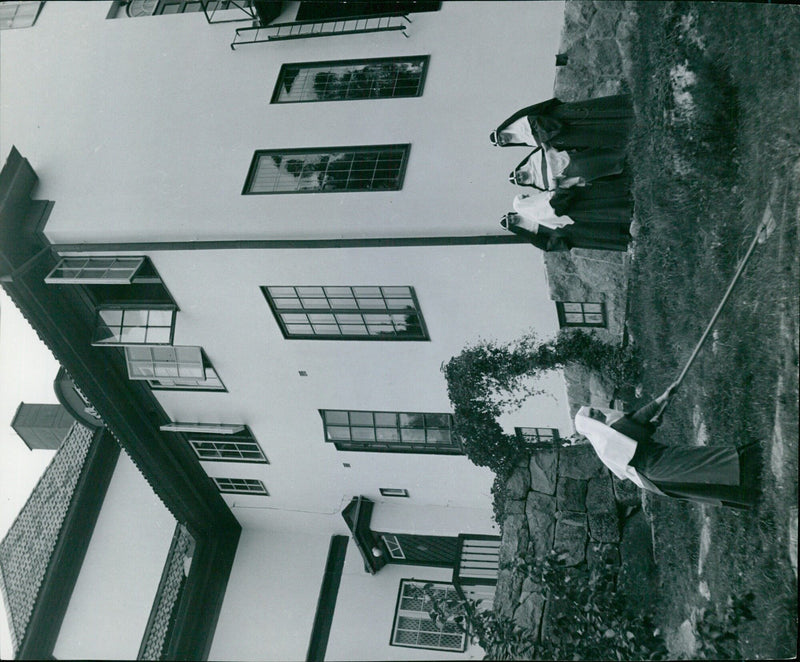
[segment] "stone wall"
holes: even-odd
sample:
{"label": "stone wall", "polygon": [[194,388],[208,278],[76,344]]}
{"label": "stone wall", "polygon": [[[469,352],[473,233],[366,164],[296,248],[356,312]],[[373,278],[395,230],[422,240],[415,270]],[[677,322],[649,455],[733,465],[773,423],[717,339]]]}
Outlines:
{"label": "stone wall", "polygon": [[654,589],[655,573],[650,528],[641,509],[641,493],[630,481],[620,481],[603,466],[589,444],[569,447],[534,450],[529,461],[516,467],[506,486],[506,503],[500,552],[500,567],[494,605],[499,614],[513,619],[519,625],[548,636],[548,613],[552,608],[537,585],[516,567],[516,560],[522,558],[541,560],[553,550],[562,555],[567,566],[589,571],[599,564],[612,566],[617,573],[617,586],[634,600],[643,598]]}
{"label": "stone wall", "polygon": [[[627,90],[626,75],[628,68],[627,47],[637,18],[630,3],[620,1],[567,0],[559,52],[567,56],[567,64],[557,68],[554,95],[565,102],[621,93]],[[626,253],[583,249],[574,249],[567,253],[544,253],[551,300],[557,301],[601,301],[606,304],[608,328],[594,331],[604,340],[620,342],[624,332],[630,255]],[[569,402],[573,415],[579,406],[589,403],[607,406],[612,396],[604,384],[590,382],[589,375],[580,368],[566,370]]]}

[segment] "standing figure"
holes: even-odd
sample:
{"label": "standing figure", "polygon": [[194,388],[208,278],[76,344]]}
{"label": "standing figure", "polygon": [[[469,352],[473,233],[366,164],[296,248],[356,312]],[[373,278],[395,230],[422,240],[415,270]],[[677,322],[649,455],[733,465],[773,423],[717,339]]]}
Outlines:
{"label": "standing figure", "polygon": [[588,183],[603,178],[622,174],[625,168],[626,155],[624,150],[616,148],[592,148],[578,151],[574,150],[564,151],[547,148],[536,148],[509,174],[509,181],[517,185],[528,186],[541,190],[553,190],[557,188],[570,188],[576,186],[584,186]]}
{"label": "standing figure", "polygon": [[626,251],[630,239],[629,224],[587,224],[575,223],[564,225],[556,229],[535,222],[515,212],[509,212],[501,221],[501,226],[514,233],[525,238],[536,247],[545,252],[568,251],[575,248],[620,251]]}
{"label": "standing figure", "polygon": [[575,416],[575,429],[588,439],[601,461],[620,479],[629,479],[643,489],[663,496],[748,510],[755,503],[758,460],[756,444],[750,444],[741,448],[714,446],[669,446],[652,441],[652,437],[660,421],[653,419],[662,403],[675,392],[677,385],[673,385],[665,394],[633,413],[587,407],[582,407]]}
{"label": "standing figure", "polygon": [[522,109],[503,122],[490,135],[491,143],[502,147],[516,145],[547,146],[561,150],[582,149],[592,147],[608,147],[625,148],[633,120],[633,109],[630,95],[622,94],[575,102],[563,102],[555,98]]}

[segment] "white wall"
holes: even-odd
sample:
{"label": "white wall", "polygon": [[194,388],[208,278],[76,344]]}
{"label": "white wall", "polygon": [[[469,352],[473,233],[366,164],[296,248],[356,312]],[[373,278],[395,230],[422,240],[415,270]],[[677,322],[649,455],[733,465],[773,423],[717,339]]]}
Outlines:
{"label": "white wall", "polygon": [[[3,34],[2,58],[3,102],[0,124],[2,154],[14,142],[41,176],[40,196],[57,201],[46,230],[51,241],[368,236],[502,233],[498,222],[516,194],[506,176],[525,154],[524,150],[492,148],[487,134],[516,109],[551,97],[563,9],[563,3],[497,2],[445,2],[440,12],[414,14],[408,40],[398,33],[310,39],[229,48],[236,24],[208,24],[202,14],[105,20],[108,3],[56,3],[45,5],[35,28]],[[241,196],[241,190],[255,149],[396,143],[412,143],[403,191],[356,194]],[[430,66],[422,98],[272,105],[268,104],[280,66],[284,62],[404,55],[430,54]]]}
{"label": "white wall", "polygon": [[126,454],[122,451],[116,467],[54,648],[54,656],[59,659],[135,659],[143,636],[174,532],[176,521],[160,501]]}

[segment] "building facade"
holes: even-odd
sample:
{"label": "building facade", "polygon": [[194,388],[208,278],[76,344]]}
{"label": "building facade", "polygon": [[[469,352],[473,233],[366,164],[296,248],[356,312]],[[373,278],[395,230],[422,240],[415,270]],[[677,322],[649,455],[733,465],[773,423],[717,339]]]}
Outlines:
{"label": "building facade", "polygon": [[[180,611],[162,654],[179,656],[187,650],[212,659],[439,659],[482,656],[460,633],[431,629],[420,587],[490,596],[490,583],[453,586],[454,573],[476,546],[490,557],[498,531],[491,515],[491,472],[469,463],[455,434],[441,364],[479,338],[510,340],[532,330],[542,337],[554,335],[565,312],[550,301],[540,254],[498,226],[514,192],[504,177],[520,155],[491,147],[487,132],[516,108],[550,97],[563,11],[562,3],[404,3],[351,24],[315,3],[166,3],[44,3],[32,28],[4,32],[0,54],[2,97],[0,147],[4,156],[3,284],[196,547]],[[503,419],[507,429],[537,440],[571,430],[563,377],[556,374],[541,383],[547,394]],[[51,655],[80,656],[82,614],[102,614],[110,593],[74,589]],[[76,586],[100,586],[115,564],[112,553],[88,554]],[[147,653],[111,644],[86,654],[124,658]],[[171,532],[159,531],[154,548],[169,547]],[[108,498],[101,519],[122,505]]]}

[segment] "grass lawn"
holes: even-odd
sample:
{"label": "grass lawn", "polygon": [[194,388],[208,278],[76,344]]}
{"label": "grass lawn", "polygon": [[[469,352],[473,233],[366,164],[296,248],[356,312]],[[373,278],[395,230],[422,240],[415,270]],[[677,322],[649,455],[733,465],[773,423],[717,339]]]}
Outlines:
{"label": "grass lawn", "polygon": [[800,8],[774,5],[645,2],[636,4],[640,24],[631,42],[632,76],[630,83],[638,118],[631,151],[637,219],[640,229],[634,247],[629,331],[646,359],[644,386],[647,394],[658,395],[679,373],[715,309],[751,240],[770,196],[778,229],[757,249],[718,324],[666,416],[656,439],[668,444],[695,444],[702,420],[709,445],[742,445],[756,440],[763,451],[762,492],[755,510],[743,512],[656,498],[649,499],[661,586],[657,600],[663,624],[673,629],[699,609],[720,610],[729,596],[754,595],[753,611],[757,619],[738,627],[740,655],[750,658],[787,657],[796,654],[797,583],[789,562],[788,525],[791,507],[797,505],[798,373],[798,329],[800,144]]}

